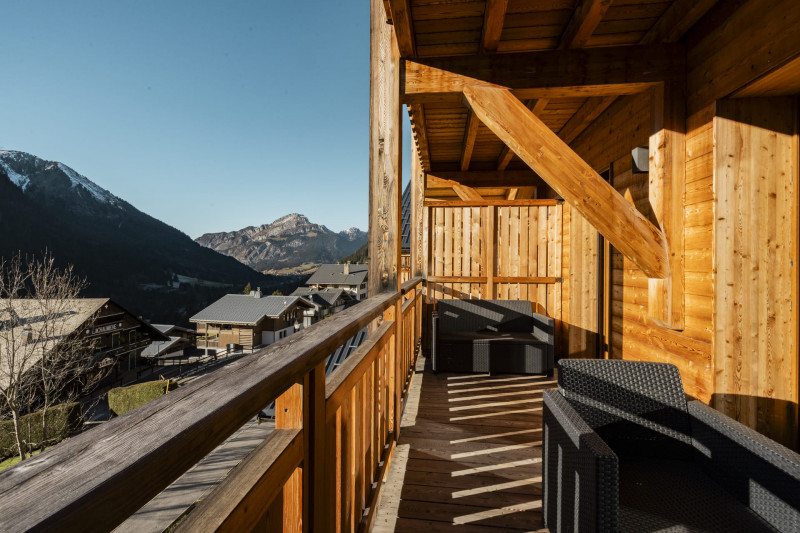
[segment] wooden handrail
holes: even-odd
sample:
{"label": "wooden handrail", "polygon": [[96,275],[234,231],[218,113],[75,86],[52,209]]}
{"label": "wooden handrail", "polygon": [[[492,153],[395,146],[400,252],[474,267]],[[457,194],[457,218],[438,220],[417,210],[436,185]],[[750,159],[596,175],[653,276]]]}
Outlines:
{"label": "wooden handrail", "polygon": [[[0,530],[55,529],[62,531],[104,531],[112,529],[133,513],[226,439],[264,407],[296,383],[300,382],[336,348],[388,309],[398,305],[402,292],[380,294],[259,351],[209,375],[92,430],[81,434],[0,474]],[[406,292],[417,286],[422,280],[416,277],[402,285]]]}
{"label": "wooden handrail", "polygon": [[181,527],[190,531],[206,530],[219,531],[240,531],[254,529],[259,525],[265,506],[262,502],[270,502],[281,492],[283,485],[303,459],[303,429],[278,429],[273,432],[236,466],[214,491],[211,505],[200,506],[195,512],[190,513],[185,521],[181,523]]}

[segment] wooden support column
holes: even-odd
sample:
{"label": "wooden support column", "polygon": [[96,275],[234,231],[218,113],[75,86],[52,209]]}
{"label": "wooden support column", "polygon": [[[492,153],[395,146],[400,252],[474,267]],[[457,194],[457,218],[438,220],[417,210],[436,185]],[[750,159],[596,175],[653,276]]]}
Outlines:
{"label": "wooden support column", "polygon": [[663,278],[670,272],[663,236],[659,230],[607,183],[583,160],[507,89],[468,86],[462,89],[467,104],[481,120],[567,202],[579,212],[622,253],[629,258],[650,277]]}
{"label": "wooden support column", "polygon": [[369,255],[369,297],[381,292],[398,290],[400,282],[399,271],[401,239],[401,206],[402,202],[401,155],[401,116],[402,108],[399,98],[400,53],[395,39],[393,27],[387,23],[387,17],[382,0],[371,0],[370,95],[370,144]]}
{"label": "wooden support column", "polygon": [[669,272],[664,279],[649,279],[648,314],[659,325],[682,331],[684,327],[684,216],[686,153],[685,138],[685,93],[683,80],[678,79],[658,86],[651,91],[651,133],[649,143],[649,198],[656,218],[660,224],[668,252]]}
{"label": "wooden support column", "polygon": [[303,389],[303,428],[304,454],[303,477],[303,532],[323,531],[327,527],[325,523],[326,509],[330,502],[325,501],[325,484],[336,481],[324,479],[324,458],[326,438],[325,375],[325,364],[323,360],[305,377]]}

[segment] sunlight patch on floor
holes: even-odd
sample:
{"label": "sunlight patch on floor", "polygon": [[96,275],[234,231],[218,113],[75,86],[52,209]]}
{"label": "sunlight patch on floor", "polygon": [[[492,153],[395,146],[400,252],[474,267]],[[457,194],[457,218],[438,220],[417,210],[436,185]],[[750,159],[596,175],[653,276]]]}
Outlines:
{"label": "sunlight patch on floor", "polygon": [[478,473],[487,472],[511,468],[539,463],[543,460],[540,458],[532,458],[493,465],[487,465],[461,470],[451,472],[451,477],[457,477],[475,474]]}
{"label": "sunlight patch on floor", "polygon": [[530,398],[528,399],[520,399],[503,402],[497,402],[460,406],[449,407],[448,411],[452,412],[477,409],[497,407],[521,405],[533,403],[541,403],[543,398]]}
{"label": "sunlight patch on floor", "polygon": [[489,509],[475,513],[458,517],[454,517],[453,522],[455,525],[466,524],[483,520],[511,514],[519,512],[541,509],[542,505],[541,499],[530,502],[497,509]]}
{"label": "sunlight patch on floor", "polygon": [[543,445],[541,441],[536,441],[534,442],[511,445],[493,448],[486,448],[479,450],[468,452],[457,453],[450,456],[451,459],[463,459],[482,455],[486,455],[524,449]]}
{"label": "sunlight patch on floor", "polygon": [[[486,394],[466,397],[450,398],[449,397],[448,402],[459,402],[482,399],[488,399],[505,397],[537,394],[541,394],[542,390],[525,390],[523,391],[516,391],[504,392],[493,394]],[[459,391],[463,393],[467,391]]]}
{"label": "sunlight patch on floor", "polygon": [[542,479],[541,476],[531,478],[522,480],[516,480],[498,484],[473,488],[465,490],[457,491],[452,494],[452,498],[454,499],[472,496],[494,492],[499,492],[510,489],[541,483]]}
{"label": "sunlight patch on floor", "polygon": [[531,433],[537,433],[542,431],[540,427],[535,429],[530,429],[515,431],[486,435],[482,435],[460,439],[452,440],[451,439],[450,444],[456,444],[463,443],[486,440],[490,439],[506,437]]}
{"label": "sunlight patch on floor", "polygon": [[448,420],[451,422],[455,422],[467,420],[486,418],[497,417],[505,416],[513,414],[536,412],[542,411],[542,407],[538,407],[538,408],[515,410],[493,413],[487,413],[475,415],[471,415],[458,417],[452,417]]}
{"label": "sunlight patch on floor", "polygon": [[534,389],[531,391],[531,386],[540,384],[522,383],[517,383],[513,384],[497,385],[491,386],[461,389],[451,389],[447,391],[447,394],[461,394],[486,391],[493,391],[509,389],[516,389],[524,387],[530,392],[541,392],[542,389]]}

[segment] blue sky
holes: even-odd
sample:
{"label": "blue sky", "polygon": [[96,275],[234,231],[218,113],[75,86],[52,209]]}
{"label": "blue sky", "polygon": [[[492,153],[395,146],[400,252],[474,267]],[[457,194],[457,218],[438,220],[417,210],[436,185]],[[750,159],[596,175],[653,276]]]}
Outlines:
{"label": "blue sky", "polygon": [[[194,237],[206,232],[227,231],[269,222],[285,214],[298,211],[338,232],[352,226],[367,230],[369,69],[369,6],[365,1],[133,1],[27,1],[4,2],[0,35],[0,148],[26,151],[46,159],[59,160],[144,211]],[[405,161],[408,157],[408,128],[406,124]]]}

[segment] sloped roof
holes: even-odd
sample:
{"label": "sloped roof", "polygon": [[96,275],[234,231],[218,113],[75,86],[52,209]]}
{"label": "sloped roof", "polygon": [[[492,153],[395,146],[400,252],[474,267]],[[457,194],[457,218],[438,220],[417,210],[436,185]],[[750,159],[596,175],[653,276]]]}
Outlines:
{"label": "sloped roof", "polygon": [[194,330],[174,325],[166,324],[151,324],[152,327],[167,335],[171,332],[175,331],[189,333],[195,333]]}
{"label": "sloped roof", "polygon": [[[21,345],[25,344],[23,331],[27,326],[31,327],[33,335],[37,340],[31,351],[20,350],[24,355],[24,362],[17,358],[13,369],[8,368],[9,358],[0,353],[0,385],[8,384],[10,372],[18,374],[21,366],[31,367],[39,361],[44,353],[48,353],[63,339],[79,330],[93,315],[107,304],[112,303],[130,316],[136,317],[108,298],[75,298],[77,299],[54,300],[46,313],[58,316],[59,320],[51,323],[48,330],[44,331],[36,326],[45,320],[42,309],[35,299],[0,299],[0,329],[12,327],[16,346],[12,347],[7,343],[0,343],[0,350],[14,349],[19,351]],[[158,330],[140,319],[141,324],[149,330],[154,337],[168,338]],[[49,336],[43,343],[41,339],[44,334]]]}
{"label": "sloped roof", "polygon": [[156,357],[170,350],[175,346],[187,342],[181,337],[170,337],[168,341],[157,341],[150,344],[143,350],[141,355],[144,357]]}
{"label": "sloped roof", "polygon": [[318,269],[309,279],[306,283],[309,285],[320,284],[325,285],[329,284],[350,285],[358,286],[365,281],[368,273],[368,265],[354,263],[349,265],[349,274],[345,275],[344,272],[345,264],[322,264]]}
{"label": "sloped roof", "polygon": [[301,296],[315,304],[327,307],[333,306],[339,298],[345,298],[345,300],[351,300],[352,296],[344,289],[316,289],[309,287],[299,287],[291,294],[294,296]]}
{"label": "sloped roof", "polygon": [[281,296],[273,295],[257,298],[247,295],[227,294],[189,319],[193,322],[215,322],[232,324],[255,325],[266,317],[275,318],[293,306],[298,305],[310,308],[311,304],[297,296]]}

